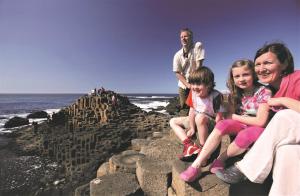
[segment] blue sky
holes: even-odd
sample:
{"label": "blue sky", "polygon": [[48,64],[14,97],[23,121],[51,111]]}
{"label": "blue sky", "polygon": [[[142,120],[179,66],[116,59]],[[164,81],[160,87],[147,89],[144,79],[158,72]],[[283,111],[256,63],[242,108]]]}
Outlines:
{"label": "blue sky", "polygon": [[266,42],[279,40],[285,42],[292,52],[295,58],[296,68],[300,69],[300,0],[185,0],[38,0],[0,0],[0,93],[87,93],[93,88],[102,86],[120,93],[177,93],[177,81],[172,70],[172,62],[174,54],[180,48],[179,29],[189,26],[194,32],[194,40],[203,42],[206,52],[206,58],[204,65],[209,66],[215,74],[216,80],[216,88],[220,90],[226,89],[225,84],[229,68],[232,62],[241,58],[248,58],[253,59],[256,50]]}

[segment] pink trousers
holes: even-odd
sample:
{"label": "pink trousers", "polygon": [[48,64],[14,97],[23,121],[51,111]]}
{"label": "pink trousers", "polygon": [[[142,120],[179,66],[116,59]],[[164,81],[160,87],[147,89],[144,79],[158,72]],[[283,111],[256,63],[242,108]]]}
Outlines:
{"label": "pink trousers", "polygon": [[263,132],[264,128],[256,126],[249,126],[239,122],[239,121],[234,120],[230,119],[226,119],[218,122],[215,127],[216,128],[220,131],[222,135],[227,135],[225,134],[233,135],[237,135],[234,141],[238,147],[243,148],[243,149],[248,148],[251,144],[255,142],[262,132]]}

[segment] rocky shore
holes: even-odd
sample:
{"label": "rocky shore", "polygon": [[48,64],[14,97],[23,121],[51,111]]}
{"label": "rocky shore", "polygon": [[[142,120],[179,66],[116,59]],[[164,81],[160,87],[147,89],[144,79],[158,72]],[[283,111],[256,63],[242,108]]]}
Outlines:
{"label": "rocky shore", "polygon": [[[171,130],[168,123],[171,117],[175,115],[186,115],[186,111],[181,111],[176,108],[177,98],[172,99],[166,109],[172,116],[155,112],[145,112],[128,101],[128,98],[109,91],[104,93],[84,96],[78,99],[75,103],[55,114],[46,122],[32,126],[25,127],[5,137],[0,136],[0,154],[2,158],[0,162],[0,196],[5,195],[39,195],[52,196],[61,195],[65,196],[74,195],[78,196],[87,195],[95,196],[100,195],[205,195],[267,195],[270,185],[270,180],[262,185],[253,184],[248,181],[234,186],[230,186],[220,181],[213,175],[208,172],[209,165],[203,169],[203,175],[195,183],[184,183],[179,177],[180,172],[184,170],[190,163],[179,161],[176,156],[183,150],[181,144]],[[226,148],[230,142],[230,138],[225,138],[220,148]]]}
{"label": "rocky shore", "polygon": [[[1,167],[0,184],[0,195],[74,195],[75,188],[86,183],[96,177],[96,172],[100,164],[106,161],[112,156],[117,153],[127,149],[131,146],[131,140],[135,138],[146,138],[151,137],[154,131],[162,132],[168,128],[169,115],[153,112],[145,112],[136,106],[130,103],[126,97],[117,94],[111,91],[107,91],[99,95],[91,95],[83,96],[70,106],[55,114],[46,122],[37,125],[25,127],[7,136],[1,136],[0,143],[0,154],[3,157],[0,162]],[[116,103],[112,103],[112,95],[117,99]],[[8,176],[16,176],[12,178],[8,178]]]}

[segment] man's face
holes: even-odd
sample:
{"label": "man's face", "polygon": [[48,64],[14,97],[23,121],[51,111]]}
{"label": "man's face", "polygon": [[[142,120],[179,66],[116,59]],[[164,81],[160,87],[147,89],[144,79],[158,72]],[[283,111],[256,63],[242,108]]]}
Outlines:
{"label": "man's face", "polygon": [[183,47],[189,47],[192,43],[192,38],[188,32],[187,31],[183,31],[182,33],[181,31],[180,37],[181,43]]}

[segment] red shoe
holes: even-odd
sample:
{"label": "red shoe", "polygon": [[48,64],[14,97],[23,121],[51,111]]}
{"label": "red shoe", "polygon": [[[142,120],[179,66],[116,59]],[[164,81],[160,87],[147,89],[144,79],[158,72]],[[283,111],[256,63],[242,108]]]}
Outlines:
{"label": "red shoe", "polygon": [[191,144],[185,145],[184,146],[183,152],[182,154],[178,156],[180,160],[185,161],[192,161],[190,160],[195,159],[197,158],[197,154],[202,150],[195,144],[189,143]]}

